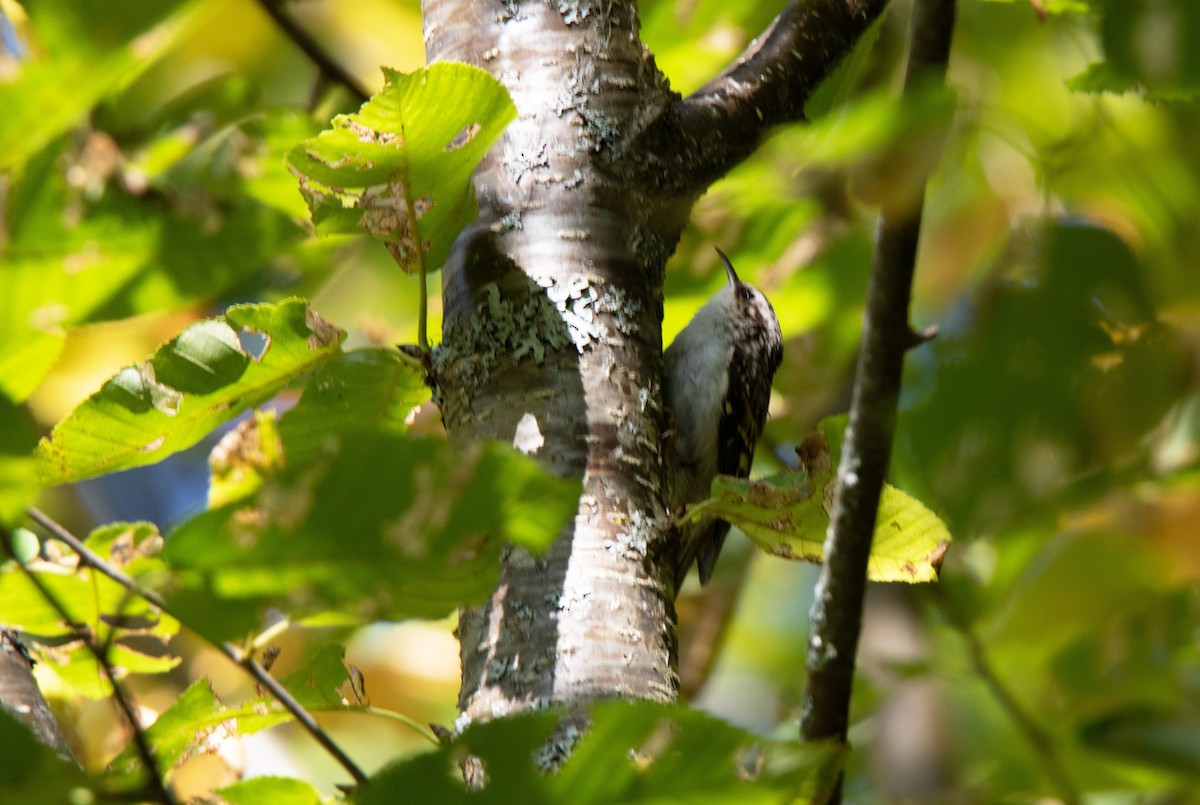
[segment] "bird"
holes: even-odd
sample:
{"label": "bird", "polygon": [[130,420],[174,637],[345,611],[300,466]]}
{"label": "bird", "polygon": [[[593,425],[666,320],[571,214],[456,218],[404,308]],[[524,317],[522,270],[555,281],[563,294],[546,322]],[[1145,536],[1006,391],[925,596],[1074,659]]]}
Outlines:
{"label": "bird", "polygon": [[[668,413],[672,437],[668,454],[668,504],[677,517],[686,505],[709,498],[712,479],[718,474],[748,478],[756,446],[766,420],[772,380],[782,360],[784,339],[772,304],[760,290],[740,280],[729,258],[717,247],[728,282],[705,303],[664,352],[664,406]],[[708,582],[731,524],[718,518],[704,517],[680,526],[675,578],[677,591],[695,561],[702,586]]]}

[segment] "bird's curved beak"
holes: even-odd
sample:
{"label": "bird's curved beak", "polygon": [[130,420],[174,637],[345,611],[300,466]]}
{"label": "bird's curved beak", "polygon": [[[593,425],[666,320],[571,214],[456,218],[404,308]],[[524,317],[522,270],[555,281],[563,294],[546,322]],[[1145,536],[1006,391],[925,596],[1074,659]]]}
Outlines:
{"label": "bird's curved beak", "polygon": [[726,254],[718,247],[714,247],[724,264],[728,280],[731,285],[737,285],[740,281],[735,270]]}

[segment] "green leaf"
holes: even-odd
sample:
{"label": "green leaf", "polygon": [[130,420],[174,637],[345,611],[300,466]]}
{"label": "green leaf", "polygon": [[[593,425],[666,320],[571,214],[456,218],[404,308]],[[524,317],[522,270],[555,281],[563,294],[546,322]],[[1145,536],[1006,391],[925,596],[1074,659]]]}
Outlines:
{"label": "green leaf", "polygon": [[[19,401],[27,399],[41,382],[61,353],[66,337],[63,331],[51,332],[34,332],[25,334],[19,339],[6,337],[8,333],[0,334],[0,393]],[[19,318],[4,315],[0,319],[19,323]],[[7,271],[0,274],[0,284],[7,284]],[[12,296],[0,293],[0,298],[12,299]]]}
{"label": "green leaf", "polygon": [[419,364],[394,351],[372,348],[353,351],[337,357],[317,370],[307,385],[298,404],[283,414],[278,428],[286,446],[287,460],[294,465],[307,462],[317,456],[330,432],[349,432],[369,429],[387,433],[401,434],[407,432],[407,420],[414,408],[430,400],[431,393]]}
{"label": "green leaf", "polygon": [[[118,635],[130,632],[165,637],[176,632],[177,624],[169,618],[161,618],[155,609],[141,598],[130,594],[124,587],[100,573],[86,568],[77,568],[70,559],[64,564],[36,560],[28,566],[67,611],[72,622],[90,626],[102,642],[108,638],[109,622],[118,623]],[[91,549],[137,580],[161,575],[164,566],[156,554],[162,543],[156,527],[148,523],[115,523],[98,528],[84,541]],[[26,572],[12,562],[0,564],[0,601],[4,602],[5,622],[31,634],[43,637],[71,635],[73,631],[28,578]],[[135,628],[128,625],[131,618],[149,619]]]}
{"label": "green leaf", "polygon": [[[177,168],[169,177],[145,177],[156,193],[136,193],[95,165],[106,155],[116,155],[116,143],[107,135],[96,131],[80,138],[63,138],[42,151],[11,179],[6,219],[8,239],[0,246],[0,391],[19,401],[31,395],[57,359],[69,331],[75,327],[149,312],[156,313],[182,308],[236,286],[241,296],[270,278],[270,267],[303,232],[290,216],[251,197],[269,175],[283,173],[281,153],[251,151],[250,146],[221,148],[221,139],[244,143],[250,140],[243,131],[230,129],[224,138],[214,134],[189,153],[187,163],[203,161],[204,170]],[[246,164],[275,165],[261,176],[243,177]],[[287,175],[291,198],[295,197],[293,180]],[[204,171],[236,179],[217,180]],[[163,198],[189,200],[169,205]]]}
{"label": "green leaf", "polygon": [[[738,526],[761,550],[788,559],[821,562],[836,482],[835,464],[836,452],[830,451],[830,442],[838,443],[843,416],[822,422],[819,431],[805,443],[807,468],[751,481],[720,475],[712,482],[712,497],[687,509],[686,520],[701,516],[718,517]],[[874,581],[936,582],[941,562],[952,538],[943,522],[923,504],[891,485],[885,484],[881,497],[868,567],[868,578]]]}
{"label": "green leaf", "polygon": [[281,474],[268,480],[254,499],[205,512],[174,531],[166,547],[168,561],[178,572],[172,602],[202,634],[225,638],[253,628],[266,606],[280,606],[300,613],[336,607],[364,618],[442,617],[460,605],[482,601],[495,587],[501,550],[507,541],[536,551],[546,548],[577,508],[579,482],[550,475],[535,462],[500,444],[461,446],[442,440],[408,438],[382,429],[327,434],[323,452],[308,462],[287,464]]}
{"label": "green leaf", "polygon": [[120,13],[99,13],[97,5],[86,0],[65,0],[53,3],[37,3],[30,6],[32,26],[42,44],[36,56],[16,67],[16,80],[0,81],[0,164],[0,171],[5,171],[27,159],[60,134],[79,123],[99,101],[118,92],[155,63],[156,59],[187,35],[203,17],[207,4],[200,2],[141,3],[136,11],[126,4]]}
{"label": "green leaf", "polygon": [[1136,710],[1110,714],[1087,725],[1082,730],[1082,738],[1085,744],[1119,756],[1193,776],[1200,775],[1200,723],[1181,714],[1173,712],[1152,712]]}
{"label": "green leaf", "polygon": [[1071,91],[1086,93],[1112,93],[1121,94],[1132,91],[1137,90],[1139,86],[1135,77],[1121,72],[1110,63],[1106,62],[1099,62],[1091,65],[1083,72],[1069,79],[1066,84]]}
{"label": "green leaf", "polygon": [[[362,805],[397,801],[405,791],[420,790],[425,803],[510,803],[596,805],[624,803],[784,803],[820,801],[841,767],[845,749],[835,744],[805,744],[765,739],[729,725],[709,715],[677,705],[616,701],[598,704],[592,711],[590,726],[556,775],[543,774],[534,761],[554,755],[552,734],[557,717],[554,713],[533,713],[470,726],[450,744],[436,751],[394,764],[375,776],[361,794]],[[468,794],[450,772],[458,759],[473,755],[488,777],[485,789]]]}
{"label": "green leaf", "polygon": [[[236,706],[225,706],[213,692],[208,679],[203,678],[195,681],[168,707],[146,731],[146,738],[161,770],[166,771],[176,768],[197,753],[213,747],[226,737],[249,734],[290,721],[293,717],[276,702],[265,697],[252,699]],[[132,747],[128,747],[112,764],[115,769],[128,773],[135,769],[139,759]]]}
{"label": "green leaf", "polygon": [[[1036,5],[1046,13],[1055,14],[1073,13],[1078,14],[1090,13],[1098,0],[1036,0]],[[989,0],[989,2],[998,2],[1007,3],[1018,2],[1026,4],[1031,0]]]}
{"label": "green leaf", "polygon": [[[177,767],[194,754],[228,736],[251,734],[293,720],[294,716],[268,693],[233,706],[224,705],[213,691],[207,679],[200,679],[190,685],[158,718],[146,734],[160,767],[165,770]],[[340,645],[326,645],[282,681],[283,685],[304,708],[311,712],[353,709],[354,705],[347,705],[338,689],[347,683],[348,672],[343,660],[345,649]],[[133,769],[137,761],[136,753],[129,746],[113,765],[126,772]]]}
{"label": "green leaf", "polygon": [[0,526],[11,526],[23,519],[25,507],[32,502],[38,488],[37,461],[29,454],[36,441],[28,413],[11,402],[4,394],[0,391]]}
{"label": "green leaf", "polygon": [[[276,304],[239,305],[229,308],[224,316],[196,323],[162,347],[147,362],[122,370],[53,429],[39,445],[43,479],[48,484],[60,484],[153,463],[196,443],[218,425],[238,415],[241,411],[274,395],[287,382],[319,365],[338,351],[344,333],[320,318],[303,300],[293,299]],[[260,354],[249,353],[239,341],[239,334],[257,334],[268,339]]]}
{"label": "green leaf", "polygon": [[588,735],[559,772],[547,781],[555,802],[600,803],[622,802],[775,803],[802,801],[828,790],[841,765],[842,753],[837,744],[804,744],[788,741],[770,741],[733,726],[703,712],[679,706],[665,706],[645,703],[607,702],[595,707]]}
{"label": "green leaf", "polygon": [[[79,641],[60,647],[31,646],[31,651],[60,681],[77,695],[96,700],[112,696],[111,682],[91,651]],[[167,673],[177,667],[181,661],[180,657],[167,654],[156,656],[147,655],[119,643],[113,643],[107,652],[107,664],[121,677],[128,673],[151,674]]]}
{"label": "green leaf", "polygon": [[1095,0],[1100,7],[1102,40],[1109,70],[1114,74],[1133,77],[1150,97],[1156,100],[1193,100],[1200,96],[1200,53],[1191,45],[1200,28],[1200,6],[1192,0],[1161,0],[1157,2],[1122,0]]}
{"label": "green leaf", "polygon": [[266,476],[282,467],[283,453],[276,412],[272,409],[256,409],[250,418],[225,435],[209,454],[210,475],[207,506],[212,509],[249,497],[261,488]]}
{"label": "green leaf", "polygon": [[5,708],[0,708],[0,745],[5,748],[0,754],[0,801],[15,803],[90,802],[95,797],[85,787],[87,782],[81,769],[75,764],[65,759],[36,739],[28,727],[14,719]]}
{"label": "green leaf", "polygon": [[[120,673],[159,674],[175,668],[180,660],[165,650],[164,642],[178,632],[179,624],[118,583],[91,568],[80,568],[72,557],[57,563],[34,559],[23,569],[14,562],[0,564],[0,601],[4,601],[4,622],[46,642],[31,642],[30,649],[44,665],[77,694],[94,699],[111,695],[111,685],[91,652],[77,639],[61,640],[77,634],[73,624],[83,624],[99,644],[108,646],[108,664]],[[85,539],[85,545],[111,565],[137,581],[148,585],[164,577],[164,566],[158,554],[162,541],[156,527],[148,523],[114,523],[96,529]],[[27,574],[33,573],[69,616],[66,621]],[[161,650],[146,654],[150,645],[155,645]],[[136,638],[138,649],[124,642]]]}
{"label": "green leaf", "polygon": [[320,794],[310,783],[299,779],[283,777],[257,777],[238,782],[215,791],[228,805],[319,805],[322,801]]}
{"label": "green leaf", "polygon": [[[349,679],[348,670],[344,663],[345,649],[343,645],[331,644],[322,647],[316,654],[285,678],[282,683],[301,705],[310,710],[344,709],[348,706],[340,690]],[[264,700],[271,701],[269,697],[263,696]]]}
{"label": "green leaf", "polygon": [[458,231],[477,214],[469,176],[517,111],[503,85],[483,69],[460,63],[439,62],[410,74],[384,69],[386,85],[355,114],[336,116],[332,128],[292,149],[287,163],[298,179],[319,233],[354,233],[364,229],[384,241],[405,270],[440,268]]}

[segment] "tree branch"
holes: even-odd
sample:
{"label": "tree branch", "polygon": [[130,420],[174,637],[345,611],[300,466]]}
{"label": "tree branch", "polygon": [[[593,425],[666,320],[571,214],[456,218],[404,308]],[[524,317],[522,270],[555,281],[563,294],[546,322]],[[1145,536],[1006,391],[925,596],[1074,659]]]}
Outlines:
{"label": "tree branch", "polygon": [[317,41],[282,9],[280,0],[257,0],[259,6],[270,16],[273,21],[318,69],[324,77],[344,87],[356,96],[360,102],[366,101],[371,95],[362,84],[341,65],[333,59]]}
{"label": "tree branch", "polygon": [[[367,776],[318,724],[313,716],[265,669],[247,652],[228,642],[211,644],[230,660],[245,670],[276,699],[349,774],[360,785],[367,781]],[[31,519],[69,547],[80,557],[81,562],[113,580],[132,593],[141,597],[168,615],[180,621],[170,610],[161,596],[145,587],[110,564],[90,549],[77,537],[43,512],[31,506],[26,511]]]}
{"label": "tree branch", "polygon": [[804,106],[817,86],[829,75],[886,7],[888,0],[793,0],[729,67],[691,95],[676,102],[640,136],[634,150],[646,171],[654,174],[640,177],[672,195],[695,196],[750,155],[774,126],[803,119]]}
{"label": "tree branch", "polygon": [[[923,181],[910,207],[885,210],[881,215],[848,426],[838,473],[838,483],[825,549],[826,557],[810,613],[810,632],[807,661],[808,679],[801,732],[806,739],[846,738],[851,690],[866,581],[866,572],[881,490],[888,468],[895,427],[904,352],[929,336],[914,333],[909,323],[909,308],[924,196]],[[904,93],[911,96],[919,82],[944,79],[955,15],[955,0],[916,0],[912,21],[911,46]]]}

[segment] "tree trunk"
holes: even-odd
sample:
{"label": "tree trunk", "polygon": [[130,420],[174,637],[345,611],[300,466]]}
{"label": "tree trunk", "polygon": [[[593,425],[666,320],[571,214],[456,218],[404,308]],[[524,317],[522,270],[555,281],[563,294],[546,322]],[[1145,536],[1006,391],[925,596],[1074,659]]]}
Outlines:
{"label": "tree trunk", "polygon": [[519,114],[474,176],[480,217],[462,233],[443,271],[444,336],[433,357],[438,401],[451,438],[462,443],[491,438],[514,441],[558,473],[581,480],[580,506],[573,523],[543,559],[515,551],[505,561],[497,590],[485,605],[461,613],[459,630],[463,676],[459,707],[468,719],[487,719],[551,703],[617,696],[669,702],[678,689],[672,560],[674,538],[664,500],[661,318],[664,269],[695,201],[708,185],[751,152],[772,125],[798,119],[807,96],[882,9],[887,0],[817,0],[789,6],[736,63],[690,98],[675,95],[639,38],[636,2],[427,0],[423,4],[427,60],[460,60],[485,68],[506,83]]}

